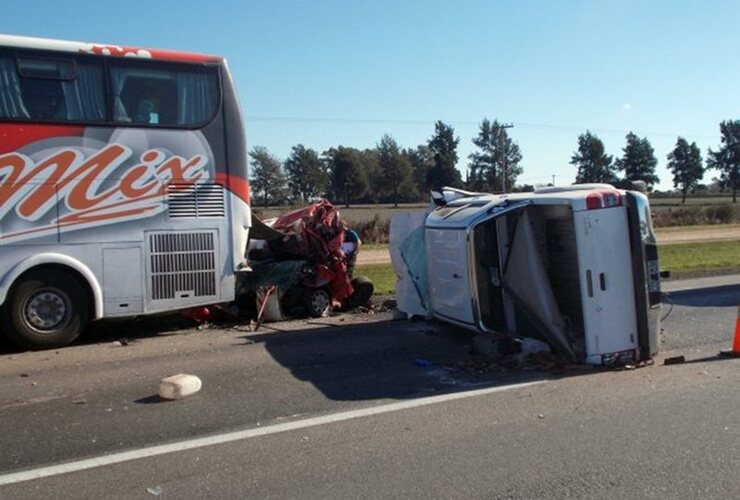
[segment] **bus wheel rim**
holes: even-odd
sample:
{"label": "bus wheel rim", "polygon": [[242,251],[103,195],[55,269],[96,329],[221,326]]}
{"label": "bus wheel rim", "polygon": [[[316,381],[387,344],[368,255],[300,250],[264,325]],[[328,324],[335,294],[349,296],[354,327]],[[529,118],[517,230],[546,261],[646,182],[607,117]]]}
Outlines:
{"label": "bus wheel rim", "polygon": [[43,331],[49,331],[54,329],[62,323],[67,315],[68,311],[68,305],[63,294],[55,290],[41,290],[32,295],[27,301],[24,308],[24,318],[29,325],[36,330]]}

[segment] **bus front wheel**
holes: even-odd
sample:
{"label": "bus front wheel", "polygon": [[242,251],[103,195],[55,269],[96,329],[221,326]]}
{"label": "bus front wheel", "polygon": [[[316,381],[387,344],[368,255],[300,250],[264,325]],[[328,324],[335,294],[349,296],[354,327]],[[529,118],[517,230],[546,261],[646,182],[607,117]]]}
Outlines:
{"label": "bus front wheel", "polygon": [[42,349],[59,347],[67,345],[74,341],[86,326],[89,316],[85,290],[75,277],[67,273],[56,270],[43,270],[30,273],[13,286],[2,308],[2,324],[4,332],[11,341],[21,347],[32,349]]}

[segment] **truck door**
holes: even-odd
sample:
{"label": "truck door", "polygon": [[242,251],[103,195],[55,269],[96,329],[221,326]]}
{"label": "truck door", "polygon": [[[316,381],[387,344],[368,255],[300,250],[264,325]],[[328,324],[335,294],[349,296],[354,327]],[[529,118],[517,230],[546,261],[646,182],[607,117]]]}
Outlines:
{"label": "truck door", "polygon": [[427,266],[429,272],[429,286],[432,309],[435,315],[439,315],[457,322],[461,322],[472,326],[474,322],[470,284],[468,255],[467,232],[465,228],[453,229],[442,229],[426,228]]}
{"label": "truck door", "polygon": [[621,206],[575,212],[576,234],[584,323],[587,362],[602,364],[602,355],[610,356],[615,353],[637,349],[637,329],[630,243],[626,210]]}

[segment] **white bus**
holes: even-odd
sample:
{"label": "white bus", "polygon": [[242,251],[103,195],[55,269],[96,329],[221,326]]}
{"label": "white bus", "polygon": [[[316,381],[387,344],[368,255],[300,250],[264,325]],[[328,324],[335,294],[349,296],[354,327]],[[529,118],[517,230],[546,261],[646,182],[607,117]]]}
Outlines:
{"label": "white bus", "polygon": [[199,54],[0,35],[0,330],[13,342],[28,349],[63,346],[75,340],[91,320],[140,315],[233,300],[237,273],[246,267],[244,257],[251,220],[245,136],[238,98],[224,58]]}

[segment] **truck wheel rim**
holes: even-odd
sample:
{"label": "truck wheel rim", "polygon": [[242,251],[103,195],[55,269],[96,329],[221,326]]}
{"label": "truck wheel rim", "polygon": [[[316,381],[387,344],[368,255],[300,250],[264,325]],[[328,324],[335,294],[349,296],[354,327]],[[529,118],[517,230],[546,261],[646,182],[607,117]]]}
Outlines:
{"label": "truck wheel rim", "polygon": [[42,290],[31,296],[26,303],[24,309],[24,317],[29,326],[37,330],[44,331],[49,331],[54,329],[62,323],[67,315],[68,308],[64,295],[55,290]]}

